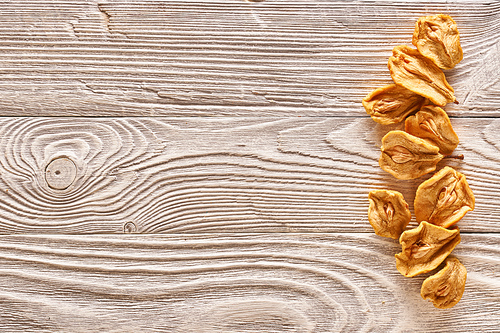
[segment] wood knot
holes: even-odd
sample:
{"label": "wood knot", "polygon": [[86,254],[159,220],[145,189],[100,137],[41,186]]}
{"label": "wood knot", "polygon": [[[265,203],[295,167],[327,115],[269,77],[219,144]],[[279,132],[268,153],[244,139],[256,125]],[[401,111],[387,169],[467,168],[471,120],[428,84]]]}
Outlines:
{"label": "wood knot", "polygon": [[137,228],[134,222],[128,221],[130,222],[125,223],[124,226],[124,233],[135,233],[137,230]]}
{"label": "wood knot", "polygon": [[45,170],[45,179],[49,187],[53,189],[59,190],[63,190],[68,188],[75,180],[77,172],[77,168],[74,162],[70,158],[66,157],[59,157],[52,160],[47,166]]}

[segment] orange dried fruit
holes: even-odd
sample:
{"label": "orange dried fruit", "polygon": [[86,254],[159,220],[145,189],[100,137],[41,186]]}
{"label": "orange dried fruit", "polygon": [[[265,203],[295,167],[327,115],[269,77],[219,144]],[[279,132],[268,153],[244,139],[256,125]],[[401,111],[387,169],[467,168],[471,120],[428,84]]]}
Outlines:
{"label": "orange dried fruit", "polygon": [[404,87],[412,91],[417,94],[429,99],[434,105],[443,106],[451,102],[456,102],[453,89],[448,83],[443,72],[429,59],[425,57],[418,51],[406,45],[398,45],[393,50],[393,54],[389,59],[388,66],[391,76],[395,83]]}
{"label": "orange dried fruit", "polygon": [[400,122],[405,119],[406,116],[419,110],[427,100],[425,98],[401,86],[395,84],[391,84],[377,89],[368,94],[362,101],[362,103],[366,110],[373,120],[384,125],[392,124]]}
{"label": "orange dried fruit", "polygon": [[380,236],[398,239],[410,221],[411,215],[408,205],[403,196],[400,192],[389,190],[372,190],[368,196],[370,203],[368,211],[368,219],[376,234]]}
{"label": "orange dried fruit", "polygon": [[402,252],[395,255],[396,259],[396,267],[401,274],[407,277],[412,277],[422,273],[428,272],[439,266],[459,243],[461,239],[459,229],[450,230],[422,221],[417,228],[403,232],[399,240],[402,247]]}
{"label": "orange dried fruit", "polygon": [[421,288],[421,295],[423,299],[432,301],[434,306],[437,308],[444,309],[451,308],[459,302],[463,294],[467,277],[467,271],[464,265],[456,258],[447,258],[445,262],[446,266],[435,274],[425,279]]}
{"label": "orange dried fruit", "polygon": [[405,122],[405,131],[413,135],[427,140],[438,147],[441,154],[446,155],[450,155],[457,146],[459,142],[459,139],[452,126],[449,118],[445,111],[439,107],[430,105],[427,105],[415,114],[407,118]]}
{"label": "orange dried fruit", "polygon": [[396,130],[388,132],[382,139],[381,156],[379,160],[379,164],[382,169],[390,173],[395,177],[399,179],[413,179],[435,170],[437,163],[444,157],[439,152],[438,147],[429,143],[423,139],[414,136],[403,131]]}
{"label": "orange dried fruit", "polygon": [[419,18],[416,24],[412,40],[412,44],[416,46],[419,52],[424,56],[430,59],[439,67],[443,69],[451,69],[463,59],[463,52],[460,43],[460,39],[458,29],[456,23],[450,16],[441,14],[423,17]]}
{"label": "orange dried fruit", "polygon": [[473,193],[468,184],[464,175],[450,167],[446,166],[427,180],[420,184],[417,190],[414,202],[415,213],[417,221],[425,221],[446,228],[451,226],[460,220],[468,211],[473,211],[475,204],[475,199]]}

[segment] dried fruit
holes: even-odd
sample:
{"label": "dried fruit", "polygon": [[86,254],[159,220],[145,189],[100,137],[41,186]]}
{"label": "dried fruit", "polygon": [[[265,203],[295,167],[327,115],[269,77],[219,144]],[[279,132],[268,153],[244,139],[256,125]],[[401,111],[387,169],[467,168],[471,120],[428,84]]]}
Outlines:
{"label": "dried fruit", "polygon": [[455,22],[449,15],[437,14],[439,15],[420,17],[416,23],[415,30],[413,35],[412,44],[416,46],[419,52],[424,56],[430,59],[439,67],[443,69],[451,69],[463,59],[463,52],[460,43],[459,33]]}
{"label": "dried fruit", "polygon": [[413,135],[427,140],[438,147],[441,154],[448,155],[452,153],[459,143],[459,138],[453,129],[450,121],[445,111],[437,106],[427,105],[414,115],[407,118],[405,122],[405,131]]}
{"label": "dried fruit", "polygon": [[414,136],[403,131],[391,131],[383,137],[382,141],[381,156],[379,160],[379,164],[382,169],[390,173],[395,177],[399,179],[413,179],[435,170],[437,163],[444,157],[439,152],[439,148],[429,143],[423,139]]}
{"label": "dried fruit", "polygon": [[370,203],[368,211],[368,218],[370,223],[374,229],[376,234],[380,236],[398,239],[410,221],[411,215],[408,205],[403,196],[400,192],[388,190],[372,190],[368,196]]}
{"label": "dried fruit", "polygon": [[451,252],[461,241],[459,229],[449,230],[423,221],[417,228],[405,231],[401,236],[399,241],[402,246],[402,252],[395,255],[396,259],[396,265],[399,272],[406,277],[412,277],[419,274],[428,272],[439,266]]}
{"label": "dried fruit", "polygon": [[[445,111],[439,107],[451,102],[457,103],[453,89],[448,83],[440,68],[447,69],[454,67],[463,57],[456,25],[451,17],[440,14],[420,18],[417,22],[412,42],[418,50],[405,45],[395,47],[388,63],[389,70],[395,83],[372,91],[362,101],[367,113],[377,122],[384,125],[398,123],[408,116],[405,122],[405,131],[391,131],[383,137],[379,164],[381,168],[399,179],[413,179],[435,170],[438,162],[444,158],[456,158],[463,159],[463,155],[449,156],[458,145],[459,140]],[[421,297],[432,301],[436,308],[449,308],[458,303],[463,294],[467,273],[465,268],[457,259],[445,259],[461,241],[459,228],[455,227],[450,230],[445,228],[453,225],[469,211],[474,209],[475,199],[463,175],[449,167],[445,167],[419,186],[415,197],[414,208],[419,226],[415,229],[404,231],[412,216],[401,193],[389,190],[374,190],[369,193],[368,219],[377,235],[398,239],[402,247],[402,252],[395,255],[397,269],[404,276],[411,277],[434,270],[445,260],[447,265],[436,274],[426,279],[422,285]]]}
{"label": "dried fruit", "polygon": [[475,205],[475,198],[463,174],[447,166],[442,169],[420,185],[417,190],[414,203],[415,213],[417,221],[426,221],[446,228],[456,223],[469,211],[473,210]]}
{"label": "dried fruit", "polygon": [[447,258],[445,262],[446,266],[437,273],[425,279],[421,288],[421,295],[423,299],[430,300],[436,308],[446,309],[454,306],[459,302],[464,292],[467,275],[467,271],[464,265],[456,258]]}
{"label": "dried fruit", "polygon": [[375,90],[368,94],[362,101],[367,113],[371,116],[373,120],[381,124],[385,125],[397,123],[403,120],[406,116],[419,110],[426,101],[425,98],[401,86],[395,84],[391,84]]}
{"label": "dried fruit", "polygon": [[398,45],[393,50],[393,56],[389,57],[388,67],[394,82],[418,94],[427,98],[435,105],[443,106],[451,102],[456,102],[453,89],[448,83],[443,72],[430,60],[422,55],[416,50],[406,45]]}

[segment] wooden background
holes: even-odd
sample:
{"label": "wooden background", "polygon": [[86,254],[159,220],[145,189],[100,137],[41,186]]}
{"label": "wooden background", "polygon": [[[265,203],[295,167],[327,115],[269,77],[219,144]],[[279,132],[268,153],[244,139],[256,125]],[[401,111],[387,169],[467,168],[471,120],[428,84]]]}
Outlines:
{"label": "wooden background", "polygon": [[[495,0],[465,1],[301,1],[187,0],[183,1],[3,0],[0,9],[0,328],[8,332],[500,332],[500,2]],[[376,236],[367,221],[368,191],[382,188],[400,190],[411,205],[417,186],[431,175],[410,181],[398,181],[378,167],[380,139],[388,131],[401,126],[379,126],[366,115],[360,101],[369,91],[391,82],[386,62],[394,46],[410,42],[417,17],[441,13],[452,15],[459,27],[465,60],[446,74],[461,104],[446,107],[461,142],[456,152],[465,156],[464,161],[443,161],[465,174],[476,197],[476,209],[459,222],[463,240],[454,252],[469,272],[462,302],[450,310],[439,310],[420,298],[420,285],[427,275],[407,279],[397,272],[393,255],[401,250],[398,242]]]}

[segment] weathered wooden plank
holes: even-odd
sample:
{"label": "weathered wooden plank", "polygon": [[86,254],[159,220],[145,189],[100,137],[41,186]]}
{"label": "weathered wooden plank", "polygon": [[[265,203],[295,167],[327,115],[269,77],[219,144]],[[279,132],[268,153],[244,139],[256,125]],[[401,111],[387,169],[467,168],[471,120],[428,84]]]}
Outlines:
{"label": "weathered wooden plank", "polygon": [[447,74],[461,104],[448,108],[453,116],[497,116],[500,99],[500,69],[499,46],[500,4],[496,1],[328,1],[316,0],[306,1],[272,0],[253,2],[240,0],[216,1],[97,1],[65,0],[43,1],[0,1],[0,115],[172,116],[212,115],[247,116],[365,116],[360,101],[370,90],[391,82],[386,64],[394,45],[410,43],[415,20],[421,16],[443,12],[452,15],[459,25],[465,60]]}
{"label": "weathered wooden plank", "polygon": [[[0,118],[0,233],[120,233],[125,232],[156,233],[229,232],[240,231],[269,232],[373,232],[367,221],[368,192],[373,189],[387,188],[401,191],[414,210],[412,204],[417,186],[430,175],[412,181],[399,181],[378,167],[380,140],[387,131],[398,126],[381,126],[367,118],[288,118],[284,119],[252,118],[123,118],[119,119],[79,118]],[[476,210],[466,215],[459,225],[464,232],[499,232],[500,214],[496,200],[500,196],[499,139],[500,120],[484,119],[451,119],[462,142],[455,152],[466,156],[464,161],[445,160],[439,166],[452,165],[465,174],[476,197]]]}
{"label": "weathered wooden plank", "polygon": [[432,304],[421,299],[420,292],[421,283],[430,273],[412,278],[404,278],[395,268],[394,254],[400,251],[398,242],[373,235],[353,234],[248,234],[220,235],[205,235],[165,236],[143,235],[119,236],[0,236],[0,293],[2,329],[11,332],[81,332],[96,331],[119,332],[398,332],[491,332],[497,329],[500,318],[500,263],[498,259],[500,240],[498,235],[464,235],[454,254],[468,269],[468,277],[463,298],[454,308],[447,310],[435,309]]}

